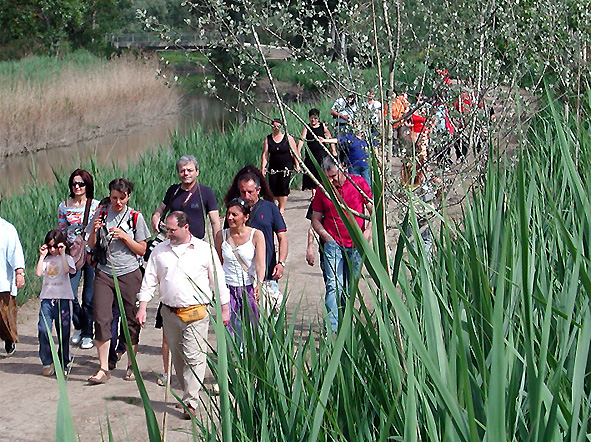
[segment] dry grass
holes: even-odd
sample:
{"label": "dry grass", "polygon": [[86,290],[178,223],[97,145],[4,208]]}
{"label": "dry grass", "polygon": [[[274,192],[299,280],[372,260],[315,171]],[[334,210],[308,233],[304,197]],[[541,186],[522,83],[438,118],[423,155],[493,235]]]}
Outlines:
{"label": "dry grass", "polygon": [[70,144],[107,133],[114,132],[176,110],[177,106],[177,92],[165,84],[165,80],[157,77],[158,64],[156,60],[128,56],[84,66],[73,63],[66,64],[52,75],[32,79],[21,76],[3,79],[0,83],[0,153],[6,155]]}

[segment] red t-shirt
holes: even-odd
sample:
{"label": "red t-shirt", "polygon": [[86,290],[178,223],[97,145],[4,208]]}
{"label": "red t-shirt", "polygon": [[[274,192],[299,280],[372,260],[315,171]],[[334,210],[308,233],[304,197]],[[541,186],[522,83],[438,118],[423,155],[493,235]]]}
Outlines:
{"label": "red t-shirt", "polygon": [[[321,213],[324,217],[322,224],[327,231],[336,241],[340,245],[344,247],[353,247],[353,242],[335,206],[321,190],[316,192],[315,197],[312,203],[312,211]],[[366,200],[351,182],[347,179],[342,187],[336,187],[337,192],[344,203],[353,210],[362,214]],[[365,194],[370,198],[372,197],[370,188],[366,181],[360,176],[349,176]],[[355,219],[360,228],[363,229],[365,220],[356,216]]]}

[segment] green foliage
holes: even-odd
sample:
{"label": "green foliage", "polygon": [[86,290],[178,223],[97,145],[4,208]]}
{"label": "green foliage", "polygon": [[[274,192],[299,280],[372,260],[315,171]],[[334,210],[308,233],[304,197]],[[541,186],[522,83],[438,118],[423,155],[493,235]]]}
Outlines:
{"label": "green foliage", "polygon": [[[246,324],[244,357],[226,334],[226,344],[232,351],[211,361],[212,372],[228,377],[230,409],[213,404],[211,428],[201,428],[207,441],[220,434],[233,440],[250,440],[253,433],[261,440],[286,441],[294,440],[351,441],[385,440],[460,441],[554,441],[587,440],[591,385],[588,380],[591,334],[590,232],[591,212],[589,169],[591,134],[588,128],[562,118],[555,102],[550,100],[550,117],[540,118],[513,167],[508,160],[490,165],[480,187],[470,194],[462,225],[442,224],[434,255],[426,255],[422,243],[411,240],[420,236],[412,207],[408,222],[413,232],[411,239],[401,234],[394,258],[383,253],[380,239],[367,244],[356,224],[344,217],[357,248],[364,252],[368,283],[364,297],[356,290],[343,313],[337,337],[312,323],[286,322],[282,313],[278,322],[263,320],[256,329]],[[217,426],[219,420],[231,419],[231,428]]]}

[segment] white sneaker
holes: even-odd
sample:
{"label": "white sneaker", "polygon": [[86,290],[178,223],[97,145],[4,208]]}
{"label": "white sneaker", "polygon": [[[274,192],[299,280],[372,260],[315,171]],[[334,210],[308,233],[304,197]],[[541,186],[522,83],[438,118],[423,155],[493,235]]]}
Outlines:
{"label": "white sneaker", "polygon": [[74,330],[71,337],[71,343],[75,345],[79,344],[81,340],[81,330],[74,329]]}
{"label": "white sneaker", "polygon": [[83,349],[90,349],[94,347],[94,344],[93,339],[88,337],[87,337],[82,338],[82,339],[80,347]]}

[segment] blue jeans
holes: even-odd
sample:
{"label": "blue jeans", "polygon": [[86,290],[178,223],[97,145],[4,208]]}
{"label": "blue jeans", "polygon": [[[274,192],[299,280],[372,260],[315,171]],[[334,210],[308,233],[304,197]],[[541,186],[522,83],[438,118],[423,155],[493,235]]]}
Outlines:
{"label": "blue jeans", "polygon": [[[72,276],[70,280],[74,295],[72,321],[75,328],[81,330],[81,337],[93,338],[93,291],[95,270],[93,266],[86,264]],[[78,289],[82,274],[84,273],[82,297],[82,306],[78,300]]]}
{"label": "blue jeans", "polygon": [[350,175],[355,175],[360,176],[365,179],[366,182],[371,186],[370,172],[368,164],[364,161],[359,161],[355,164],[353,164],[348,167],[348,171]]}
{"label": "blue jeans", "polygon": [[359,272],[362,260],[359,252],[353,247],[345,247],[341,246],[335,241],[325,242],[322,257],[324,262],[325,284],[326,288],[325,303],[329,322],[333,330],[336,331],[338,326],[339,309],[343,308],[346,302],[348,295],[347,290],[353,277],[357,277]]}
{"label": "blue jeans", "polygon": [[49,340],[52,332],[52,325],[55,323],[59,344],[58,355],[63,368],[70,362],[69,349],[70,329],[71,325],[70,306],[70,300],[62,299],[41,299],[38,325],[39,355],[43,365],[48,365],[53,363],[50,344]]}

